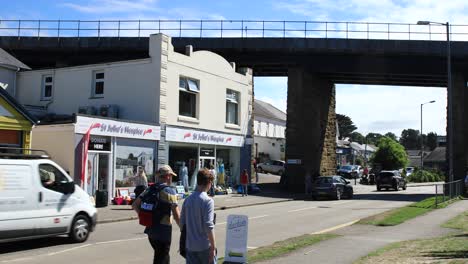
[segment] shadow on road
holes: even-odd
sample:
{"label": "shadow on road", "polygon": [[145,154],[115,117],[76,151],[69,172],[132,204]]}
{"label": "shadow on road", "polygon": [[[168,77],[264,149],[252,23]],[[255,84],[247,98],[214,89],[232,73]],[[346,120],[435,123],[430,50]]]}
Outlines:
{"label": "shadow on road", "polygon": [[402,201],[417,202],[430,197],[435,196],[432,194],[413,194],[401,192],[389,193],[383,193],[375,191],[371,193],[361,194],[354,194],[354,195],[353,199],[366,200],[373,200],[394,201]]}
{"label": "shadow on road", "polygon": [[62,245],[71,244],[73,243],[66,237],[62,237],[52,237],[21,241],[2,243],[0,249],[0,254],[25,251]]}

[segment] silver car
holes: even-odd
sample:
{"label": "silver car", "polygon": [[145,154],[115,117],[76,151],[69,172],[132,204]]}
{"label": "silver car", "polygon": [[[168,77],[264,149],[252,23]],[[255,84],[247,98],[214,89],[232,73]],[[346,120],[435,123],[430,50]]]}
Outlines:
{"label": "silver car", "polygon": [[266,162],[257,164],[257,168],[258,172],[263,173],[270,173],[274,174],[281,175],[284,173],[285,169],[285,162],[280,160],[271,160]]}

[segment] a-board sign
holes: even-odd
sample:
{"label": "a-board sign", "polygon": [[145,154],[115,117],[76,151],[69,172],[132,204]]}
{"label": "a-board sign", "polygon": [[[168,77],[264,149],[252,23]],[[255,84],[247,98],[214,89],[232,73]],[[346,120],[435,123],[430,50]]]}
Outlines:
{"label": "a-board sign", "polygon": [[224,262],[245,263],[247,262],[247,249],[248,227],[248,217],[245,215],[229,215],[227,219],[226,238],[225,253]]}
{"label": "a-board sign", "polygon": [[176,189],[177,194],[185,194],[185,189],[183,185],[178,185],[177,184]]}

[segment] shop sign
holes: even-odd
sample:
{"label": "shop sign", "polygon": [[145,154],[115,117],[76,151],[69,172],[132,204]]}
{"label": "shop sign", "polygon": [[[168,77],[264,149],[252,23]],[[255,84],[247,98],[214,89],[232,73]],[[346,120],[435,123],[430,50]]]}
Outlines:
{"label": "shop sign", "polygon": [[89,141],[88,150],[91,151],[111,151],[111,139],[110,137],[106,137],[96,136],[91,135]]}
{"label": "shop sign", "polygon": [[248,227],[248,217],[245,215],[228,215],[227,223],[226,228],[226,237],[225,252],[224,261],[232,263],[247,263],[247,249]]}
{"label": "shop sign", "polygon": [[203,157],[212,157],[216,156],[214,154],[214,149],[200,149],[200,156]]}
{"label": "shop sign", "polygon": [[299,165],[302,164],[302,160],[300,159],[288,159],[287,162],[287,164]]}
{"label": "shop sign", "polygon": [[191,143],[205,144],[218,145],[239,147],[243,146],[244,142],[244,137],[239,135],[234,135],[217,133],[200,131],[198,130],[185,129],[170,127],[166,127],[166,141],[182,142]]}
{"label": "shop sign", "polygon": [[92,135],[109,136],[125,138],[145,139],[150,140],[160,140],[160,127],[156,126],[112,120],[98,118],[94,118],[81,116],[77,116],[75,128],[75,133],[82,134],[86,134],[92,125],[97,128],[91,130],[90,134]]}

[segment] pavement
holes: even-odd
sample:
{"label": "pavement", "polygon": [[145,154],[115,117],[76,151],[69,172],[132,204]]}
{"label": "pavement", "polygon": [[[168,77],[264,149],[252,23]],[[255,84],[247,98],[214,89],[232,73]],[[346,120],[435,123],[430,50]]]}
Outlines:
{"label": "pavement", "polygon": [[431,238],[446,235],[455,231],[440,226],[447,221],[468,210],[468,200],[461,200],[445,208],[435,210],[396,226],[390,227],[381,227],[370,225],[364,225],[356,224],[333,231],[331,232],[341,236],[294,252],[285,256],[263,262],[273,264],[278,263],[352,263],[361,257],[365,256],[374,251],[391,243],[409,240]]}

